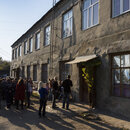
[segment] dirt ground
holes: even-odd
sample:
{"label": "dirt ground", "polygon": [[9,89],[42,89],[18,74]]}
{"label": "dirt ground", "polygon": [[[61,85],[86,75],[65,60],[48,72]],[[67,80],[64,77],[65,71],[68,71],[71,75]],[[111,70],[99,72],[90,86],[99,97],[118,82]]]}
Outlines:
{"label": "dirt ground", "polygon": [[11,109],[7,109],[6,106],[5,101],[2,102],[2,109],[0,109],[0,130],[26,130],[24,129],[31,130],[53,130],[51,129],[60,130],[117,130],[120,128],[116,128],[107,123],[106,123],[101,120],[93,120],[85,119],[78,113],[81,113],[87,111],[88,111],[88,107],[86,107],[80,104],[76,103],[72,103],[70,106],[70,110],[62,109],[62,103],[57,103],[58,108],[54,109],[51,108],[51,103],[52,102],[48,101],[46,110],[47,112],[45,117],[39,118],[38,113],[39,104],[39,100],[38,99],[33,97],[31,100],[32,100],[32,103],[30,108],[28,108],[24,107],[24,110],[18,109],[20,110],[15,109],[15,106],[12,106]]}

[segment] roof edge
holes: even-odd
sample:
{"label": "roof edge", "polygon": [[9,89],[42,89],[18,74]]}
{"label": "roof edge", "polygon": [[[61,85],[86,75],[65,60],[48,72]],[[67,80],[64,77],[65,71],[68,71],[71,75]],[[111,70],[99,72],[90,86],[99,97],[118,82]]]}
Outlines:
{"label": "roof edge", "polygon": [[32,29],[39,23],[45,18],[43,17],[45,17],[50,13],[54,10],[53,9],[57,7],[63,0],[59,0],[55,5],[56,6],[54,6],[47,11],[41,18],[28,29],[25,33],[14,42],[11,46],[12,47],[18,44],[16,43],[23,37]]}

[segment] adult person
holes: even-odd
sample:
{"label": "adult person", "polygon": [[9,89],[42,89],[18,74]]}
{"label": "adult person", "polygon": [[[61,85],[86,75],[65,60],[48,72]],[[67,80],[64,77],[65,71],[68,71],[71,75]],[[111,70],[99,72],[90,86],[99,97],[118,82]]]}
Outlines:
{"label": "adult person", "polygon": [[52,108],[56,108],[56,100],[55,102],[56,98],[58,91],[58,86],[57,77],[54,77],[54,80],[52,84]]}
{"label": "adult person", "polygon": [[11,79],[10,78],[6,80],[7,82],[6,81],[6,85],[5,96],[6,94],[5,98],[6,96],[6,102],[7,108],[10,108],[12,103],[13,94],[12,83]]}
{"label": "adult person", "polygon": [[13,79],[12,82],[12,93],[11,100],[11,104],[13,104],[13,101],[15,94],[16,87],[17,83],[17,79]]}
{"label": "adult person", "polygon": [[68,111],[69,107],[69,100],[71,92],[71,88],[73,85],[71,80],[70,79],[70,75],[68,75],[67,79],[63,81],[64,93],[63,100],[63,104],[62,108],[65,108],[65,102],[66,104],[66,108]]}
{"label": "adult person", "polygon": [[43,83],[42,81],[41,81],[39,81],[38,86],[38,92],[41,87],[42,89]]}
{"label": "adult person", "polygon": [[44,87],[46,86],[42,86],[39,90],[40,98],[40,102],[39,113],[39,117],[41,117],[41,111],[43,108],[42,116],[45,116],[46,104],[48,96],[48,92],[46,88]]}
{"label": "adult person", "polygon": [[52,84],[54,80],[53,78],[51,79],[49,79],[49,93],[48,100],[52,101]]}
{"label": "adult person", "polygon": [[2,84],[2,79],[0,79],[0,108],[1,110],[1,106],[2,94],[2,86],[1,82]]}
{"label": "adult person", "polygon": [[25,91],[26,87],[24,83],[24,80],[22,79],[20,79],[17,84],[16,87],[15,99],[16,101],[16,109],[19,109],[19,101],[21,101],[21,109],[23,109],[23,102],[25,98]]}
{"label": "adult person", "polygon": [[27,106],[29,109],[30,105],[30,97],[32,93],[32,85],[30,80],[27,80],[26,85],[26,94]]}

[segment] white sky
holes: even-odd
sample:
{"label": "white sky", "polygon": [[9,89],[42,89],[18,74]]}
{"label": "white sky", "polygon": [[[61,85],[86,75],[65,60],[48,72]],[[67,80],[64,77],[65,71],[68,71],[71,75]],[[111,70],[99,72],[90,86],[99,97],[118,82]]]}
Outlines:
{"label": "white sky", "polygon": [[11,61],[11,54],[12,52],[11,45],[20,37],[36,22],[51,8],[53,4],[53,0],[0,0],[0,57],[1,57],[5,60]]}

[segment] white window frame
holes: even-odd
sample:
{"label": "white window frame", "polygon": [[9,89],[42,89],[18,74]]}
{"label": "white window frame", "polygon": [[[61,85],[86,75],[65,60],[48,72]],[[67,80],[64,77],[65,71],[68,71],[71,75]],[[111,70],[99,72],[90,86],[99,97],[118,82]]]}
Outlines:
{"label": "white window frame", "polygon": [[29,41],[29,52],[32,52],[33,50],[33,38],[30,38]]}
{"label": "white window frame", "polygon": [[46,28],[45,26],[45,32],[44,30],[45,35],[43,36],[45,36],[44,45],[46,46],[50,44],[51,31],[51,26],[49,24]]}
{"label": "white window frame", "polygon": [[[39,31],[36,35],[35,47],[35,51],[36,50],[40,49],[40,33]],[[39,37],[38,38],[38,36],[39,36]]]}
{"label": "white window frame", "polygon": [[[83,2],[82,9],[83,7],[82,11],[82,30],[85,30],[97,25],[98,24],[99,24],[99,4],[99,0],[96,2],[92,4],[92,0],[90,0],[90,6],[89,7],[84,9],[83,6],[84,6],[84,1],[85,1],[87,0],[83,0]],[[94,23],[94,14],[93,9],[94,11],[94,5],[95,5],[98,4],[98,23],[95,24]],[[84,24],[83,21],[83,15],[86,10],[88,10],[88,14],[87,18],[88,22],[87,21],[87,26],[85,29],[83,25]],[[89,9],[92,8],[91,17],[91,24],[89,27]]]}
{"label": "white window frame", "polygon": [[[63,32],[63,38],[65,38],[71,36],[73,32],[73,10],[72,9],[70,10],[63,15],[63,30],[62,28]],[[71,21],[72,18],[72,26],[71,28],[71,23],[70,21],[69,24],[69,30],[70,28],[69,33],[66,33],[67,27],[66,29],[64,28],[65,24],[65,22],[66,24],[68,20]],[[68,18],[65,20],[64,21],[64,16],[68,14],[70,12],[72,12],[72,16]],[[72,29],[72,30],[71,31],[71,29]]]}
{"label": "white window frame", "polygon": [[120,14],[116,15],[114,15],[114,0],[112,0],[112,17],[116,17],[121,15],[130,11],[130,0],[129,1],[129,9],[125,11],[123,11],[123,0],[120,0]]}
{"label": "white window frame", "polygon": [[24,53],[26,56],[27,52],[27,42],[28,41],[24,42]]}

